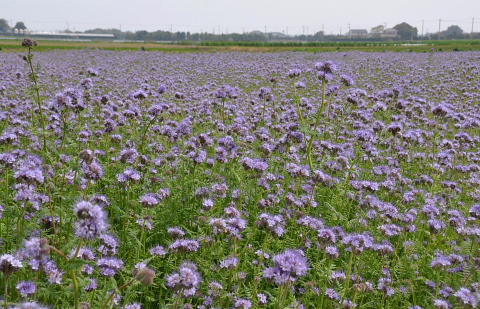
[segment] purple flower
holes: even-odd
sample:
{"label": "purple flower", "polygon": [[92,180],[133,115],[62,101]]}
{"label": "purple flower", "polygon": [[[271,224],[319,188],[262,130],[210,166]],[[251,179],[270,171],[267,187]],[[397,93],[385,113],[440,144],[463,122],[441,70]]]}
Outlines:
{"label": "purple flower", "polygon": [[285,225],[284,218],[280,215],[273,215],[266,213],[262,213],[259,217],[259,221],[257,221],[257,225],[264,228],[272,233],[276,236],[278,237],[282,236],[285,231]]}
{"label": "purple flower", "polygon": [[266,305],[268,301],[268,299],[266,295],[262,293],[258,293],[260,294],[257,294],[258,300],[259,305]]}
{"label": "purple flower", "polygon": [[235,303],[235,308],[237,308],[250,309],[252,306],[252,302],[250,300],[246,299],[238,299]]}
{"label": "purple flower", "polygon": [[123,269],[124,263],[122,260],[116,257],[104,257],[106,258],[102,258],[97,261],[97,266],[98,268],[99,266],[101,275],[108,277],[113,277],[119,270]]}
{"label": "purple flower", "polygon": [[480,218],[480,204],[476,204],[472,206],[469,211],[470,215],[471,216],[475,218]]}
{"label": "purple flower", "polygon": [[462,287],[458,290],[458,291],[453,294],[457,299],[463,305],[471,306],[471,308],[476,308],[480,301],[480,295],[476,295],[469,290],[469,289]]}
{"label": "purple flower", "polygon": [[318,230],[318,233],[317,237],[319,241],[323,244],[327,244],[332,243],[333,245],[336,241],[336,236],[334,232],[331,229],[327,228],[322,228]]}
{"label": "purple flower", "polygon": [[34,156],[30,156],[20,162],[19,163],[14,175],[17,181],[22,181],[28,184],[38,185],[43,183],[45,179],[42,168],[41,169],[41,164],[43,164],[43,160]]}
{"label": "purple flower", "polygon": [[106,212],[99,206],[86,201],[81,201],[74,206],[74,211],[80,221],[76,222],[77,231],[76,229],[76,235],[79,237],[87,240],[92,239],[97,237],[104,231],[109,227],[106,221]]}
{"label": "purple flower", "polygon": [[184,252],[197,252],[200,247],[200,246],[199,242],[195,240],[185,239],[178,239],[173,243],[169,246],[169,250]]}
{"label": "purple flower", "polygon": [[140,203],[141,203],[143,207],[152,208],[156,206],[160,202],[156,194],[152,193],[145,193],[140,199]]}
{"label": "purple flower", "polygon": [[3,272],[6,277],[8,277],[13,273],[19,271],[21,267],[23,267],[22,261],[18,258],[12,255],[8,254],[3,254],[5,255],[0,256],[0,271]]}
{"label": "purple flower", "polygon": [[48,309],[51,307],[45,307],[41,305],[34,301],[32,302],[25,302],[17,304],[13,307],[10,308],[12,309]]}
{"label": "purple flower", "polygon": [[354,79],[351,76],[344,74],[341,75],[341,80],[342,84],[344,84],[346,86],[353,86],[355,83]]}
{"label": "purple flower", "polygon": [[142,307],[143,306],[139,303],[131,303],[133,304],[128,304],[123,307],[123,309],[141,309]]}
{"label": "purple flower", "polygon": [[167,231],[170,236],[175,239],[182,238],[185,234],[185,232],[179,228],[178,227],[174,227],[172,228],[168,228],[168,230]]}
{"label": "purple flower", "polygon": [[290,78],[294,78],[300,76],[302,71],[300,69],[296,68],[289,70],[288,75]]}
{"label": "purple flower", "polygon": [[338,248],[333,246],[328,246],[325,248],[325,252],[330,259],[334,259],[338,258],[340,253]]}
{"label": "purple flower", "polygon": [[326,289],[325,294],[329,299],[334,300],[340,300],[340,297],[338,293],[333,289],[329,288],[330,289]]}
{"label": "purple flower", "polygon": [[185,262],[180,265],[179,271],[166,276],[166,285],[171,288],[175,291],[182,291],[184,297],[190,297],[194,295],[199,287],[202,280],[201,276],[197,269],[197,267],[194,263],[190,262]]}
{"label": "purple flower", "polygon": [[153,256],[157,256],[162,257],[166,255],[165,247],[158,245],[149,250],[150,254]]}
{"label": "purple flower", "polygon": [[303,276],[307,273],[308,269],[308,262],[302,250],[294,250],[288,249],[284,251],[284,252],[274,256],[273,259],[274,263],[274,267],[266,268],[264,271],[264,277],[268,279],[272,280],[279,285],[283,285],[284,283],[296,281],[299,277]]}
{"label": "purple flower", "polygon": [[439,309],[448,309],[452,306],[451,305],[448,301],[440,299],[434,299],[434,306]]}
{"label": "purple flower", "polygon": [[231,269],[233,269],[237,267],[239,263],[239,259],[237,257],[233,256],[225,259],[220,262],[220,268]]}
{"label": "purple flower", "polygon": [[19,282],[16,287],[19,293],[24,297],[32,296],[36,291],[36,286],[34,282],[28,281],[21,281],[23,282]]}
{"label": "purple flower", "polygon": [[97,288],[97,283],[96,279],[92,278],[89,278],[90,281],[89,282],[84,288],[84,289],[86,292],[90,292],[96,290]]}
{"label": "purple flower", "polygon": [[32,259],[40,260],[44,257],[48,255],[49,255],[50,249],[49,245],[48,244],[48,239],[45,238],[33,237],[25,241],[24,243],[25,249],[24,247],[23,253],[24,257]]}
{"label": "purple flower", "polygon": [[110,234],[103,234],[99,236],[99,239],[101,244],[98,248],[98,251],[103,255],[114,255],[118,253],[119,242],[117,238],[114,236]]}
{"label": "purple flower", "polygon": [[400,234],[402,230],[402,228],[397,225],[393,224],[384,224],[379,227],[379,230],[388,237],[392,237]]}
{"label": "purple flower", "polygon": [[342,242],[346,248],[346,250],[351,252],[357,255],[362,253],[362,252],[366,250],[371,249],[374,247],[374,241],[372,237],[368,235],[362,234],[354,234],[352,235],[348,235],[343,238]]}

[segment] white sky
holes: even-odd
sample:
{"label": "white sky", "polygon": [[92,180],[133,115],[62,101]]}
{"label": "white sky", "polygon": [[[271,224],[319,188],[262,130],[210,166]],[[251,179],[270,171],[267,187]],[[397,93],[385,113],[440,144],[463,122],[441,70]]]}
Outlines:
{"label": "white sky", "polygon": [[97,28],[119,28],[123,31],[148,30],[181,31],[218,33],[247,32],[255,30],[293,34],[312,34],[323,29],[326,34],[346,33],[350,29],[368,29],[383,24],[390,28],[404,21],[418,29],[418,33],[422,35],[422,20],[424,33],[442,31],[451,25],[459,25],[465,33],[475,32],[480,32],[480,0],[474,0],[0,0],[0,17],[8,20],[13,26],[18,21],[23,21],[31,31],[57,31],[66,29],[80,31]]}

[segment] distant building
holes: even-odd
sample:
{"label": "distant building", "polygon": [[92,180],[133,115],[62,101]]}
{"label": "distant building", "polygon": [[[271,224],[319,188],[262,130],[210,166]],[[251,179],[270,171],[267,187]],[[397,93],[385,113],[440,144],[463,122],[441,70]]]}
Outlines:
{"label": "distant building", "polygon": [[380,37],[385,38],[396,38],[398,34],[398,31],[396,29],[390,28],[389,29],[385,29],[381,34]]}
{"label": "distant building", "polygon": [[254,30],[256,31],[251,31],[250,34],[261,35],[265,35],[265,32],[260,31],[258,30]]}
{"label": "distant building", "polygon": [[351,38],[368,38],[369,35],[367,30],[365,29],[351,29],[348,33],[348,37]]}
{"label": "distant building", "polygon": [[388,38],[392,39],[397,37],[398,33],[399,32],[395,29],[391,28],[386,29],[383,25],[380,25],[371,29],[371,36],[375,38]]}

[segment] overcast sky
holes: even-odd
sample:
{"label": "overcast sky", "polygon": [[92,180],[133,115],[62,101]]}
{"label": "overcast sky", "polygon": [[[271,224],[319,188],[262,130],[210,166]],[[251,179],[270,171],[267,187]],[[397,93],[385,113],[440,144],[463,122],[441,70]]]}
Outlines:
{"label": "overcast sky", "polygon": [[391,27],[404,21],[417,28],[419,34],[426,33],[446,30],[450,25],[459,25],[466,33],[475,32],[480,32],[480,1],[476,0],[0,0],[0,16],[13,25],[20,20],[32,31],[57,31],[66,29],[80,31],[97,28],[119,28],[123,31],[154,30],[175,31],[230,33],[235,32],[239,33],[257,30],[271,32],[283,32],[287,34],[312,34],[323,29],[326,34],[346,33],[350,29],[368,29],[380,25]]}

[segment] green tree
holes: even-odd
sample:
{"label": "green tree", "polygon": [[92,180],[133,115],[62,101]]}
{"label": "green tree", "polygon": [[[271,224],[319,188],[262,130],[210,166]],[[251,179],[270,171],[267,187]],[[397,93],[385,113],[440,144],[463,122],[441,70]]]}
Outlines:
{"label": "green tree", "polygon": [[11,32],[11,29],[9,25],[7,20],[3,19],[0,19],[0,33],[7,33]]}
{"label": "green tree", "polygon": [[16,23],[13,29],[24,30],[28,29],[27,28],[23,22],[16,22]]}
{"label": "green tree", "polygon": [[412,26],[404,22],[402,23],[397,25],[392,28],[398,31],[398,36],[403,40],[412,40],[416,38],[418,33],[418,31],[416,27],[412,27]]}
{"label": "green tree", "polygon": [[451,25],[453,26],[449,26],[442,34],[443,34],[442,36],[447,38],[450,39],[459,39],[463,37],[463,31],[460,27],[456,25]]}

